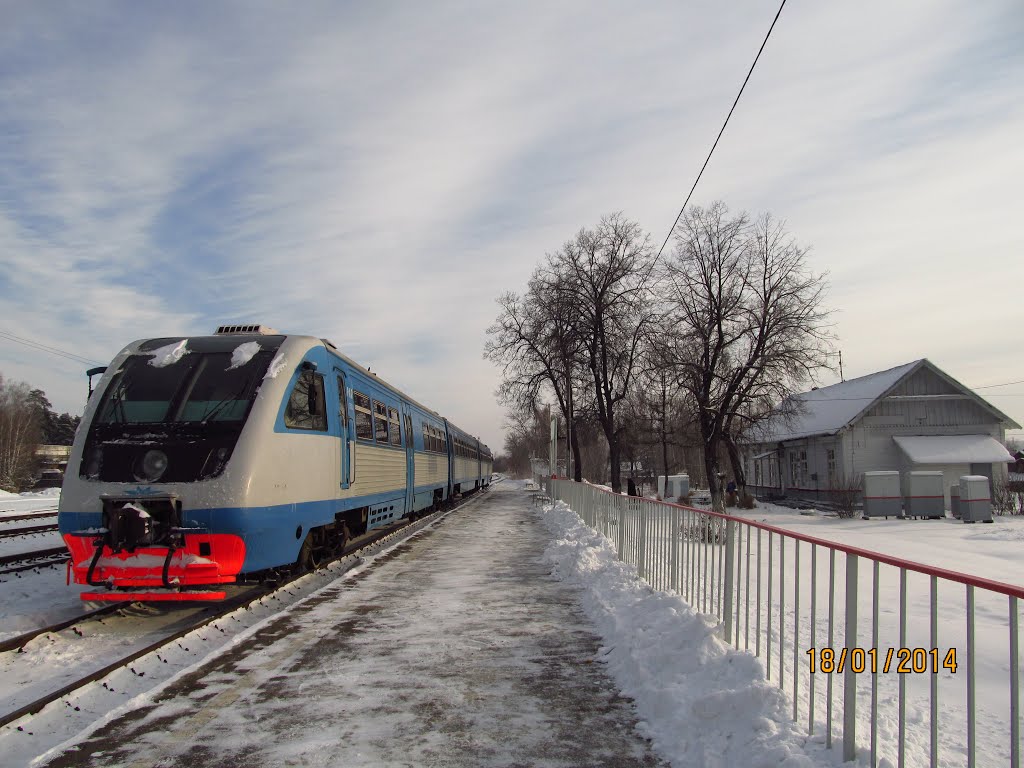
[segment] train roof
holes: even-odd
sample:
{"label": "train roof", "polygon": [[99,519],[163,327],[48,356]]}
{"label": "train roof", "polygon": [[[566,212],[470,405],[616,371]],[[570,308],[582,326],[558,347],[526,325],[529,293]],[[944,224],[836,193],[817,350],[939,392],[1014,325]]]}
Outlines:
{"label": "train roof", "polygon": [[[213,336],[187,337],[191,339],[201,339],[205,342],[210,339],[231,339],[236,345],[239,339],[249,341],[274,339],[278,342],[273,345],[275,349],[280,347],[286,337],[306,339],[313,344],[322,344],[332,353],[356,369],[364,371],[375,379],[380,385],[424,411],[444,421],[465,435],[479,441],[482,446],[490,450],[479,438],[466,431],[438,413],[388,382],[338,349],[336,345],[328,339],[301,334],[281,334],[277,331],[260,325],[246,325],[244,326],[221,326]],[[174,339],[162,340],[167,344]]]}

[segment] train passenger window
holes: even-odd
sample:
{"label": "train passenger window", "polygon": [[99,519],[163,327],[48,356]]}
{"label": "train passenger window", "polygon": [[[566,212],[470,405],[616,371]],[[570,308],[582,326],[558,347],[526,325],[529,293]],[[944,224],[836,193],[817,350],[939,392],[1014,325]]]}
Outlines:
{"label": "train passenger window", "polygon": [[307,430],[326,431],[327,427],[323,377],[311,371],[303,371],[296,381],[286,406],[284,419],[286,427]]}
{"label": "train passenger window", "polygon": [[398,411],[393,408],[388,408],[388,416],[390,424],[390,443],[394,446],[401,446],[402,444],[400,421]]}
{"label": "train passenger window", "polygon": [[364,394],[357,391],[353,390],[353,398],[355,409],[355,427],[357,439],[372,441],[374,436],[373,423],[371,412],[371,405],[370,398]]}
{"label": "train passenger window", "polygon": [[378,443],[386,445],[389,441],[388,434],[388,430],[387,409],[385,405],[373,400],[374,412],[374,428],[375,438]]}
{"label": "train passenger window", "polygon": [[338,375],[337,381],[339,400],[338,407],[339,411],[339,423],[344,437],[347,432],[347,410],[346,395],[344,379]]}

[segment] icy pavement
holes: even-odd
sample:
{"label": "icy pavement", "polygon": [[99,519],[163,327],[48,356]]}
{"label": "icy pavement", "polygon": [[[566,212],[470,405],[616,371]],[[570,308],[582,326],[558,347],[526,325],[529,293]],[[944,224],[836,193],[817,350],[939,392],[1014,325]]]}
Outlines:
{"label": "icy pavement", "polygon": [[276,765],[529,766],[652,766],[661,764],[638,731],[634,703],[620,694],[597,658],[602,645],[580,606],[580,588],[552,578],[542,555],[551,538],[521,490],[500,484],[487,496],[372,561],[366,569],[328,587],[242,637],[233,646],[112,715],[48,763],[55,766],[103,766],[201,764],[207,766]]}

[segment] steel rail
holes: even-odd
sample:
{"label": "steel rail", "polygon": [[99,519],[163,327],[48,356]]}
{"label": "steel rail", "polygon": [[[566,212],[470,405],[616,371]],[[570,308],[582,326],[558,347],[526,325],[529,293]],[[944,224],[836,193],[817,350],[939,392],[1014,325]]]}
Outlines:
{"label": "steel rail", "polygon": [[[62,554],[67,556],[68,552],[66,545],[58,547],[28,552],[19,553],[11,555],[0,556],[0,566],[40,559],[51,558]],[[27,567],[36,567],[30,565]]]}
{"label": "steel rail", "polygon": [[50,532],[58,530],[58,526],[55,522],[54,524],[31,526],[20,528],[6,528],[0,529],[0,539],[7,538],[12,538],[20,536],[25,536],[40,533]]}

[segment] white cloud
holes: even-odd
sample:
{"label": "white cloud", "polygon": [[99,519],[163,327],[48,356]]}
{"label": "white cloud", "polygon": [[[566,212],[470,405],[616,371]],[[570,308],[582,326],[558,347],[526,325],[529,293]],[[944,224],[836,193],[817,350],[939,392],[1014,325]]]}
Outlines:
{"label": "white cloud", "polygon": [[[776,8],[754,1],[722,7],[684,7],[674,3],[483,6],[471,4],[263,7],[221,5],[197,15],[113,5],[63,9],[21,4],[17,23],[1,33],[0,130],[17,140],[1,142],[0,247],[5,263],[0,299],[4,330],[103,360],[136,336],[209,332],[219,321],[262,321],[284,330],[321,334],[500,450],[502,413],[492,398],[498,375],[481,357],[484,330],[493,320],[500,291],[521,289],[534,265],[578,229],[617,209],[640,221],[659,245],[713,139]],[[926,355],[969,385],[1022,378],[1012,354],[990,342],[994,328],[1012,322],[1012,302],[993,301],[998,285],[1021,284],[1020,236],[1013,226],[1024,114],[1014,102],[1023,59],[1009,41],[1022,19],[1014,4],[921,3],[787,6],[694,200],[723,198],[734,208],[770,209],[813,247],[814,264],[832,273],[844,358],[865,372]],[[60,408],[77,408],[83,383],[59,362],[2,344],[0,372],[44,388]],[[898,339],[887,332],[894,311],[904,314]]]}

